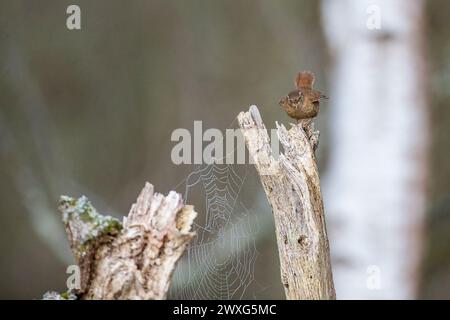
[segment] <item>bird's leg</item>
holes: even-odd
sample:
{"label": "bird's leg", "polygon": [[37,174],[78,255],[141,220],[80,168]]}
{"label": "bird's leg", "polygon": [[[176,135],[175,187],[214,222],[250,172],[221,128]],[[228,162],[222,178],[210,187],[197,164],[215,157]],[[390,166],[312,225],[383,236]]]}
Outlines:
{"label": "bird's leg", "polygon": [[319,137],[320,135],[319,131],[314,131],[314,125],[313,118],[308,118],[306,119],[300,119],[299,118],[298,123],[302,128],[306,134],[311,146],[314,152],[317,149],[319,141]]}

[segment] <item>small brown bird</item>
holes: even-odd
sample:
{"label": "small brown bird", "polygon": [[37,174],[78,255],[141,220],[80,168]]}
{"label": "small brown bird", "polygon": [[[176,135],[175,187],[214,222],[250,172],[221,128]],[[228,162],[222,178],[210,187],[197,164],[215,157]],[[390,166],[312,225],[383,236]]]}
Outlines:
{"label": "small brown bird", "polygon": [[299,72],[295,80],[296,90],[292,91],[280,100],[279,104],[287,113],[291,117],[298,120],[316,117],[319,111],[319,102],[321,98],[329,99],[318,91],[313,89],[315,78],[314,74],[308,71]]}

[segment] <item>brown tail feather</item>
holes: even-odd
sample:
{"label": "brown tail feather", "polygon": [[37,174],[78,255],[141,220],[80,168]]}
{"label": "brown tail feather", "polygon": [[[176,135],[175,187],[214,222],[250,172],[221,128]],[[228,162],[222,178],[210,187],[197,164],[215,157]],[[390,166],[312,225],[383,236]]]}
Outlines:
{"label": "brown tail feather", "polygon": [[299,72],[295,80],[295,84],[298,89],[312,89],[314,83],[315,77],[313,73],[308,71],[303,71],[305,72]]}

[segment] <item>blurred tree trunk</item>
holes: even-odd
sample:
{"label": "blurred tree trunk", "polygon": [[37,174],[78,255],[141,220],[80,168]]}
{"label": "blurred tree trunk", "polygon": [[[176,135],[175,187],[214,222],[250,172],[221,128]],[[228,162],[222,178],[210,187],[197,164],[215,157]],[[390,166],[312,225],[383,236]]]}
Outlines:
{"label": "blurred tree trunk", "polygon": [[416,297],[419,280],[419,267],[422,251],[425,208],[425,190],[428,132],[426,73],[424,42],[424,1],[393,0],[386,1],[323,0],[322,4],[323,24],[333,60],[333,71],[331,79],[330,129],[331,143],[329,169],[324,181],[325,209],[330,219],[330,238],[334,277],[338,298],[363,299],[408,299]]}

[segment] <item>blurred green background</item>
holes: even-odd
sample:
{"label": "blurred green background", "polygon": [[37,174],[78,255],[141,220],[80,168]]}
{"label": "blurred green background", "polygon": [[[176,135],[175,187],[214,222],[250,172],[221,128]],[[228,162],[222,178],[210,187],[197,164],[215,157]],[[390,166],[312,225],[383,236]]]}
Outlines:
{"label": "blurred green background", "polygon": [[[175,166],[169,157],[174,143],[169,140],[175,128],[193,129],[193,120],[203,120],[203,128],[236,128],[236,115],[253,103],[258,105],[266,124],[277,120],[286,124],[290,121],[277,105],[280,97],[293,87],[292,80],[298,70],[309,69],[317,73],[316,87],[326,92],[330,57],[322,32],[319,1],[176,1],[172,0],[132,1],[35,1],[5,0],[0,3],[0,178],[0,298],[35,299],[48,290],[65,290],[66,267],[72,260],[56,206],[60,194],[88,196],[99,211],[119,216],[127,213],[145,181],[150,181],[160,193],[175,189],[184,193],[183,179],[195,168],[188,165]],[[433,0],[428,2],[426,10],[427,24],[426,39],[430,71],[432,147],[430,151],[430,173],[428,190],[427,245],[420,290],[420,298],[450,298],[450,107],[450,30],[448,20],[450,1]],[[257,255],[254,280],[244,294],[246,298],[285,298],[279,281],[278,257],[273,226],[263,222],[256,240]],[[261,191],[256,171],[248,165],[246,180],[241,196],[249,207],[253,207]],[[322,133],[319,154],[320,171],[326,170],[328,124],[331,120],[325,106],[315,124]],[[82,9],[82,30],[72,32],[66,28],[66,7],[77,3]],[[201,215],[204,199],[194,195],[191,199]],[[258,214],[270,218],[269,206],[265,205]]]}

